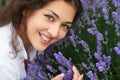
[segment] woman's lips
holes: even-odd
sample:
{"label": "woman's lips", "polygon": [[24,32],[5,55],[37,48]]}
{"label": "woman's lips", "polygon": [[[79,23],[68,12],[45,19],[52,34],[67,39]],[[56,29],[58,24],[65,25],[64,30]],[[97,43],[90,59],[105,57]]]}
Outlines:
{"label": "woman's lips", "polygon": [[40,41],[44,44],[46,44],[50,43],[51,39],[49,38],[45,35],[41,33],[39,33],[40,37]]}

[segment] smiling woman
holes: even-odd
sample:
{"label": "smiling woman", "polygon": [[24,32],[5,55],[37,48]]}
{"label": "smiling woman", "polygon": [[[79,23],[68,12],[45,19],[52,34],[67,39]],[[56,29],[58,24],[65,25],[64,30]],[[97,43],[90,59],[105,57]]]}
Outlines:
{"label": "smiling woman", "polygon": [[[33,58],[35,57],[30,55],[31,51],[31,50],[38,51],[44,51],[47,47],[56,42],[59,40],[63,39],[74,21],[76,20],[78,14],[81,13],[82,8],[79,0],[34,0],[10,0],[5,8],[1,9],[0,10],[0,44],[5,46],[0,46],[0,52],[1,50],[0,59],[0,71],[2,71],[0,75],[0,78],[3,78],[3,80],[16,80],[24,79],[26,75],[24,64],[24,59],[31,60],[31,56]],[[78,72],[76,68],[73,68],[74,74],[74,80],[80,80],[83,78],[82,77]],[[62,80],[63,76],[61,74],[52,79],[53,80]],[[32,52],[32,54],[36,54],[34,53]],[[5,75],[3,75],[4,72]]]}
{"label": "smiling woman", "polygon": [[[66,4],[66,2],[62,1],[55,1],[51,2],[47,5],[42,8],[43,9],[38,9],[34,12],[33,13],[29,12],[26,11],[25,18],[26,16],[27,22],[27,30],[28,38],[33,46],[38,50],[41,51],[45,50],[48,46],[55,42],[64,38],[67,32],[71,25],[71,24],[68,23],[72,23],[73,20],[76,13],[76,10],[73,5],[72,7],[70,4]],[[64,5],[66,6],[63,6]],[[29,14],[30,13],[32,14]],[[69,14],[70,13],[72,14]]]}

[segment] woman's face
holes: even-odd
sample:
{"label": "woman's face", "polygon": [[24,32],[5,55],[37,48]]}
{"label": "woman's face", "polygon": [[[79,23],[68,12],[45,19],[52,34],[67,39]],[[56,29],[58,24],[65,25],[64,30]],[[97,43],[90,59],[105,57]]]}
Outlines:
{"label": "woman's face", "polygon": [[68,31],[68,30],[70,27],[75,16],[76,12],[76,10],[74,6],[70,4],[65,2],[62,0],[56,0],[54,1],[53,1],[48,4],[42,8],[40,9],[38,9],[27,17],[27,32],[28,38],[30,42],[35,49],[40,51],[44,51],[48,46],[58,41],[59,40],[63,39]]}

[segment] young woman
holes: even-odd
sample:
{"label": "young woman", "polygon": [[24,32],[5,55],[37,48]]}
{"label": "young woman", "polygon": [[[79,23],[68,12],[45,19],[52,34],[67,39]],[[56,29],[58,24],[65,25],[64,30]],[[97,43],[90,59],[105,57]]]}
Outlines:
{"label": "young woman", "polygon": [[[26,77],[26,73],[25,69],[24,60],[29,60],[32,56],[29,55],[31,47],[39,51],[43,51],[50,45],[54,43],[59,40],[63,39],[68,31],[72,24],[75,20],[78,14],[81,13],[81,8],[82,8],[79,0],[9,0],[9,1],[5,8],[1,9],[0,10],[0,56],[0,78],[3,80],[20,80],[25,78]],[[82,77],[79,73],[75,67],[73,67],[74,75],[74,76],[73,80],[80,80],[83,78]],[[53,80],[62,80],[63,76],[63,74],[61,74],[52,79]]]}

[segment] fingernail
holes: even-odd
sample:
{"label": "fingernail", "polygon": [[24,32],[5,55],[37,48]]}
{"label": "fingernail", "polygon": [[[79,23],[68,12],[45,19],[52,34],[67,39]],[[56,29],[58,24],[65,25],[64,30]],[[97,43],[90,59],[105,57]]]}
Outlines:
{"label": "fingernail", "polygon": [[62,73],[61,76],[64,76],[64,73]]}
{"label": "fingernail", "polygon": [[73,67],[74,68],[75,68],[74,64]]}
{"label": "fingernail", "polygon": [[80,75],[83,77],[84,75],[85,74]]}

